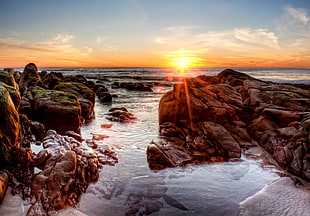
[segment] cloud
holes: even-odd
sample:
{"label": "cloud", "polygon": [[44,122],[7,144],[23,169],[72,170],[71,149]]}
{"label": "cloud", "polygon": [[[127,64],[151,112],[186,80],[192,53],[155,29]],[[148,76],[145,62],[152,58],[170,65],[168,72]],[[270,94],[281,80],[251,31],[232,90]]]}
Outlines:
{"label": "cloud", "polygon": [[43,47],[37,47],[29,45],[26,45],[25,41],[14,38],[0,38],[0,48],[7,51],[12,50],[28,50],[37,51],[52,52],[52,50],[47,49]]}
{"label": "cloud", "polygon": [[[277,55],[277,58],[281,53],[282,49],[278,43],[278,37],[275,32],[272,32],[267,29],[236,28],[222,31],[202,31],[205,29],[201,26],[172,26],[164,29],[164,33],[154,39],[154,43],[162,46],[162,50],[161,55],[167,59],[175,59],[183,56],[191,59],[192,62],[201,65],[205,63],[208,65],[213,64],[219,64],[220,60],[226,59],[225,62],[231,62],[239,60],[251,58],[253,63],[255,58],[261,62],[267,62],[267,58],[271,58],[271,54]],[[235,58],[227,58],[227,56],[231,57]]]}
{"label": "cloud", "polygon": [[97,37],[96,38],[96,44],[102,44],[106,39],[106,38],[99,36]]}
{"label": "cloud", "polygon": [[278,38],[275,34],[274,32],[270,32],[266,29],[258,29],[240,28],[235,28],[233,31],[233,33],[234,37],[244,42],[249,43],[255,45],[261,45],[274,48],[278,48]]}
{"label": "cloud", "polygon": [[300,22],[304,24],[305,26],[310,20],[310,16],[307,15],[308,11],[306,9],[300,8],[295,8],[289,5],[288,5],[284,7],[285,12],[290,16]]}

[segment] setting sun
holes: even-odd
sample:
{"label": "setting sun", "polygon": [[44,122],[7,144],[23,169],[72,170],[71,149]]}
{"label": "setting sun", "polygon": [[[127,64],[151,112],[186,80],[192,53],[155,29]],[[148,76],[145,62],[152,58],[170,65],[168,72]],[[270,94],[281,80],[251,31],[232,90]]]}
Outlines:
{"label": "setting sun", "polygon": [[184,62],[179,62],[179,66],[180,68],[184,68],[186,65],[186,63]]}

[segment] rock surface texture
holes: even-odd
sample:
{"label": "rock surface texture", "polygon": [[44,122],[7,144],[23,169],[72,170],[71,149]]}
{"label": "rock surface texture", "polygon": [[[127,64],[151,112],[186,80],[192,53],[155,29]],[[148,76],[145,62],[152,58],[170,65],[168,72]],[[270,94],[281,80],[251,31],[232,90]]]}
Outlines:
{"label": "rock surface texture", "polygon": [[259,145],[269,152],[282,168],[293,174],[310,181],[310,146],[309,142],[310,122],[310,91],[307,85],[300,87],[288,84],[280,84],[262,81],[242,73],[228,69],[215,76],[201,76],[194,78],[185,79],[183,83],[174,85],[173,90],[166,93],[160,101],[159,110],[160,138],[152,141],[147,150],[150,167],[154,169],[179,165],[197,160],[210,161],[208,162],[240,157],[241,149]]}

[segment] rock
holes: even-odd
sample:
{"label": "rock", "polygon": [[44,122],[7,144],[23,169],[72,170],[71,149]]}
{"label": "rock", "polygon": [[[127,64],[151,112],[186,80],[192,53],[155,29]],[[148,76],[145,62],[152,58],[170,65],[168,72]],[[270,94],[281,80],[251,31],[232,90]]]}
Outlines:
{"label": "rock", "polygon": [[42,150],[36,155],[31,159],[31,162],[32,166],[40,168],[42,167],[42,168],[44,167],[47,160],[51,155],[51,154],[48,150],[44,149]]}
{"label": "rock", "polygon": [[93,118],[94,114],[95,93],[95,92],[83,84],[76,82],[62,82],[60,83],[54,87],[54,90],[63,91],[75,95],[78,99],[81,105],[82,112],[82,116],[87,120]]}
{"label": "rock", "polygon": [[34,63],[30,63],[26,65],[22,74],[21,75],[19,83],[19,88],[21,89],[34,87],[42,83],[41,78],[38,72],[37,67]]}
{"label": "rock", "polygon": [[[151,86],[138,82],[140,83],[124,82],[123,82],[118,84],[120,88],[124,88],[128,90],[145,91],[151,92],[153,91]],[[113,84],[116,85],[116,83]]]}
{"label": "rock", "polygon": [[13,74],[7,71],[0,71],[0,85],[1,85],[7,89],[16,108],[18,110],[19,107],[21,102],[21,97],[19,92],[19,88],[13,76]]}
{"label": "rock", "polygon": [[74,76],[70,75],[66,75],[65,77],[64,75],[63,81],[66,82],[76,82],[84,84],[88,81],[87,80],[83,75],[78,75]]}
{"label": "rock", "polygon": [[220,149],[221,147],[224,151],[224,154],[230,158],[238,158],[241,156],[241,152],[240,147],[239,145],[227,130],[222,126],[213,122],[203,122],[199,128],[203,131],[204,135],[211,141],[213,146],[218,146],[215,148]]}
{"label": "rock", "polygon": [[1,121],[0,128],[0,167],[3,167],[2,168],[6,165],[9,160],[9,152],[12,147],[18,145],[18,138],[20,129],[19,122],[19,116],[7,89],[1,85],[0,86],[0,123]]}
{"label": "rock", "polygon": [[[247,148],[258,145],[262,146],[284,169],[309,181],[309,160],[310,150],[309,146],[310,138],[309,132],[310,124],[310,91],[306,84],[300,86],[260,81],[250,76],[233,70],[228,69],[215,76],[203,76],[185,79],[183,83],[175,84],[172,91],[167,92],[160,100],[159,113],[160,135],[171,140],[167,146],[178,146],[192,158],[187,162],[192,162],[199,158],[203,161],[214,161],[214,157],[226,159],[234,157],[240,157],[241,147]],[[170,161],[175,156],[163,153],[164,145],[155,145],[151,143],[147,151],[148,155],[148,161],[157,161],[165,166],[169,163],[173,165]]]}
{"label": "rock", "polygon": [[113,98],[111,94],[107,92],[102,92],[98,94],[97,94],[100,101],[105,104],[110,104],[112,102],[112,98]]}
{"label": "rock", "polygon": [[46,129],[54,129],[60,133],[64,133],[69,130],[72,130],[78,133],[80,129],[81,111],[81,107],[77,97],[70,93],[66,93],[61,91],[50,90],[46,90],[39,87],[32,88],[32,92],[34,101],[34,117],[36,121],[43,123]]}
{"label": "rock", "polygon": [[105,86],[101,85],[97,85],[95,89],[96,94],[101,102],[105,104],[107,103],[111,103],[112,101],[112,96],[108,91],[108,90]]}
{"label": "rock", "polygon": [[42,171],[35,176],[31,185],[31,195],[34,203],[27,213],[37,212],[33,210],[37,209],[49,216],[53,212],[63,209],[69,206],[74,207],[78,204],[81,194],[86,191],[89,184],[98,180],[99,174],[98,156],[93,150],[81,145],[79,142],[72,137],[58,135],[55,130],[48,130],[43,140],[43,145],[44,149],[36,156],[32,160],[33,164],[42,168]]}
{"label": "rock", "polygon": [[3,201],[8,187],[9,181],[9,177],[7,173],[2,171],[0,171],[0,205],[2,204],[2,200]]}
{"label": "rock", "polygon": [[189,162],[193,159],[189,151],[182,147],[177,145],[173,145],[171,140],[167,139],[161,139],[157,140],[153,140],[151,144],[148,145],[147,150],[147,158],[149,165],[150,169],[156,170],[165,168],[169,167],[173,167],[181,165],[183,165]]}
{"label": "rock", "polygon": [[286,128],[281,128],[277,129],[277,130],[281,136],[287,137],[288,138],[293,136],[297,134],[298,131],[297,130],[295,127],[284,127]]}
{"label": "rock", "polygon": [[72,137],[78,141],[81,142],[83,141],[83,139],[80,134],[76,133],[73,131],[67,131],[63,134],[68,136],[71,137]]}
{"label": "rock", "polygon": [[60,83],[61,82],[62,82],[63,77],[64,77],[62,73],[50,72],[51,73],[46,73],[42,78],[42,84],[45,88],[50,89],[54,89],[54,87]]}
{"label": "rock", "polygon": [[125,107],[120,107],[122,108],[112,108],[108,111],[110,112],[104,115],[108,115],[110,117],[106,117],[107,119],[111,121],[124,122],[131,122],[138,118],[133,114],[129,112],[128,111]]}

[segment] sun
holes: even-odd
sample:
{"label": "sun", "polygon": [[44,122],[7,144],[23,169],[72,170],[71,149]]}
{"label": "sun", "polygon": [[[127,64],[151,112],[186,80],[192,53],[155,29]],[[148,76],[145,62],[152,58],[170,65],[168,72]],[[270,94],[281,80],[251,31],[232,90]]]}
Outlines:
{"label": "sun", "polygon": [[184,69],[186,65],[187,64],[183,61],[182,61],[180,62],[179,63],[179,67]]}

